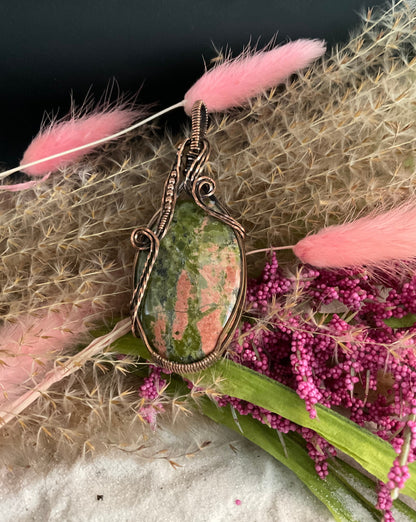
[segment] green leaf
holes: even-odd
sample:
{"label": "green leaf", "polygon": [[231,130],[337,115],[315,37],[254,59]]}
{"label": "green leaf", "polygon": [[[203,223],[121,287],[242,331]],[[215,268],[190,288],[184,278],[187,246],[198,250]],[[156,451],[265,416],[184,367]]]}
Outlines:
{"label": "green leaf", "polygon": [[[306,450],[306,441],[298,434],[294,432],[287,434],[279,433],[249,416],[244,416],[232,411],[231,407],[220,408],[213,402],[207,398],[198,399],[196,406],[207,416],[216,422],[227,426],[262,448],[294,472],[316,497],[324,503],[337,520],[347,521],[362,520],[362,515],[366,514],[366,520],[374,519],[381,520],[381,513],[375,508],[376,498],[373,482],[358,471],[354,470],[363,480],[366,486],[370,483],[374,497],[373,501],[367,499],[342,477],[331,471],[325,480],[321,480],[317,475],[314,464]],[[175,395],[184,395],[189,390],[181,378],[172,374],[168,390]],[[363,482],[355,480],[360,488]],[[337,468],[344,464],[341,460]],[[334,463],[334,458],[329,460]]]}
{"label": "green leaf", "polygon": [[[364,475],[358,470],[339,458],[329,460],[329,469],[336,474],[339,479],[347,483],[355,489],[361,497],[371,505],[374,507],[377,501],[376,485],[374,481],[367,476]],[[416,511],[397,498],[393,503],[393,515],[397,519],[399,514],[406,516],[408,520],[416,520]],[[379,511],[374,508],[375,512]]]}
{"label": "green leaf", "polygon": [[[397,455],[390,444],[337,413],[321,405],[316,405],[317,418],[311,419],[305,408],[304,401],[291,389],[273,380],[254,371],[228,360],[222,359],[211,367],[196,375],[187,374],[187,377],[198,382],[198,387],[218,381],[218,389],[221,393],[250,402],[282,416],[297,424],[314,430],[331,444],[351,457],[368,471],[379,479],[385,482],[390,468]],[[416,498],[416,462],[409,465],[412,476],[406,483],[403,492]]]}
{"label": "green leaf", "polygon": [[313,311],[313,317],[314,319],[317,323],[326,325],[327,324],[331,321],[334,315],[334,313],[325,313]]}
{"label": "green leaf", "polygon": [[[313,430],[323,437],[331,444],[351,457],[365,469],[381,481],[386,482],[389,470],[395,458],[396,454],[391,445],[337,413],[321,405],[316,405],[317,419],[311,419],[305,408],[304,401],[291,389],[273,380],[254,371],[225,359],[221,359],[215,365],[199,373],[187,374],[186,377],[202,386],[212,387],[213,382],[217,382],[217,389],[221,393],[247,401],[280,415],[299,425]],[[142,341],[136,339],[129,333],[111,347],[123,353],[135,354],[148,359],[149,355]],[[416,499],[416,463],[410,463],[409,468],[411,476],[406,483],[402,492]]]}
{"label": "green leaf", "polygon": [[150,358],[150,354],[145,345],[142,339],[138,339],[130,333],[118,339],[110,345],[111,351],[115,351],[127,355],[135,355],[143,358],[148,360]]}
{"label": "green leaf", "polygon": [[386,319],[383,320],[386,325],[392,328],[409,328],[415,325],[416,321],[416,315],[411,313],[406,315],[401,318],[393,317]]}
{"label": "green leaf", "polygon": [[359,496],[333,473],[329,473],[325,480],[320,479],[317,474],[314,465],[303,444],[287,435],[283,435],[284,448],[279,440],[276,431],[263,424],[249,416],[244,416],[237,414],[238,426],[233,418],[229,408],[219,408],[206,398],[200,404],[203,413],[216,422],[224,425],[239,433],[241,427],[244,437],[256,444],[293,471],[315,496],[325,504],[337,521],[360,522],[364,520],[380,520],[381,516],[374,507],[363,502]]}

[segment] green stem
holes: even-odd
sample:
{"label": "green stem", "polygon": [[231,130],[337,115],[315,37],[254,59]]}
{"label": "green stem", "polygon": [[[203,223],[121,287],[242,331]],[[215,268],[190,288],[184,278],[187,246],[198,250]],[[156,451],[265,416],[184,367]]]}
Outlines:
{"label": "green stem", "polygon": [[[363,514],[367,515],[366,520],[382,520],[382,513],[374,507],[377,501],[376,484],[372,480],[339,458],[333,458],[328,461],[329,473],[325,480],[320,479],[317,474],[314,465],[307,452],[305,440],[298,434],[294,432],[283,434],[256,420],[249,416],[242,416],[230,407],[219,408],[216,404],[204,396],[197,404],[198,408],[202,413],[218,423],[224,425],[243,436],[260,447],[294,472],[297,476],[316,497],[323,502],[333,515],[336,520],[347,521],[363,520]],[[188,388],[180,377],[172,374],[167,392],[174,395],[186,396],[189,392]],[[395,500],[393,507],[393,514],[400,513],[410,520],[416,520],[416,512],[400,500]]]}
{"label": "green stem", "polygon": [[[400,454],[399,459],[399,465],[402,466],[406,465],[409,457],[410,447],[412,440],[412,432],[409,426],[410,425],[406,425],[404,432],[404,436],[403,443]],[[398,498],[401,489],[396,487],[392,490],[391,495],[392,499],[394,500]],[[416,419],[416,415],[413,414],[409,416],[408,421],[414,422]]]}
{"label": "green stem", "polygon": [[[317,418],[311,419],[305,408],[304,401],[291,389],[269,378],[226,359],[222,359],[214,365],[200,373],[189,374],[185,376],[200,387],[212,388],[214,383],[217,392],[244,400],[275,413],[299,425],[313,430],[324,438],[335,447],[351,457],[365,469],[381,481],[386,482],[388,472],[395,458],[396,454],[391,445],[337,413],[321,405],[316,406]],[[149,360],[149,355],[143,343],[130,334],[118,340],[112,347],[115,351],[138,355]],[[416,499],[416,462],[409,465],[411,476],[403,488],[402,492]]]}
{"label": "green stem", "polygon": [[[338,458],[335,458],[329,462],[329,469],[337,474],[338,477],[346,482],[350,485],[354,484],[355,490],[359,490],[359,495],[368,503],[374,506],[377,500],[376,488],[377,484],[370,478],[366,476],[358,470],[346,462]],[[393,516],[399,513],[405,516],[410,520],[416,520],[416,512],[406,504],[400,500],[395,500],[393,504]],[[374,508],[373,509],[378,513],[380,512]]]}
{"label": "green stem", "polygon": [[[284,447],[276,435],[276,431],[250,417],[237,414],[238,422],[242,429],[244,437],[256,444],[294,472],[298,477],[318,499],[322,501],[331,512],[337,521],[362,521],[363,507],[367,515],[366,520],[380,520],[380,516],[376,517],[374,514],[375,508],[361,502],[360,498],[333,473],[329,473],[325,480],[319,478],[312,461],[304,447],[290,436],[282,434]],[[210,400],[203,400],[200,405],[203,413],[216,422],[224,425],[239,433],[239,430],[231,415],[229,408],[218,408]]]}

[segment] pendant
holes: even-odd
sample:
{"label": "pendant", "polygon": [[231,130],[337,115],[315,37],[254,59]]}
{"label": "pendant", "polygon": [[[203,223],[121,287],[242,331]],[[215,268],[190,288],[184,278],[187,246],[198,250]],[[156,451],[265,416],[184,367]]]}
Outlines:
{"label": "pendant", "polygon": [[209,156],[209,146],[205,136],[207,125],[206,108],[202,102],[197,102],[192,109],[192,135],[179,146],[174,165],[165,183],[161,208],[147,227],[139,227],[132,233],[132,244],[138,250],[134,266],[134,290],[131,304],[132,328],[134,335],[143,339],[154,361],[165,369],[178,373],[194,372],[208,367],[224,354],[240,319],[246,291],[246,264],[244,252],[244,230],[228,213],[214,197],[215,183],[211,178],[199,175]]}

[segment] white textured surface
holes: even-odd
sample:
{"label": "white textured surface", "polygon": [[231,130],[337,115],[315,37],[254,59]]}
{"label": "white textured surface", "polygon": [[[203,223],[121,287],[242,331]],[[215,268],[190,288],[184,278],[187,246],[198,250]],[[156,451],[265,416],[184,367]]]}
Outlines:
{"label": "white textured surface", "polygon": [[[182,467],[174,469],[166,459],[147,460],[132,454],[113,449],[102,455],[77,461],[70,465],[51,465],[46,472],[38,473],[34,468],[13,472],[2,472],[0,490],[0,522],[86,521],[145,522],[208,522],[237,521],[288,522],[333,521],[331,514],[302,484],[295,475],[257,447],[225,428],[202,422],[197,429],[193,428],[178,437],[166,432],[157,447],[169,449],[161,457],[168,455]],[[210,445],[190,458],[178,455],[191,451],[207,440],[212,441]],[[97,495],[102,495],[102,500],[97,500]]]}

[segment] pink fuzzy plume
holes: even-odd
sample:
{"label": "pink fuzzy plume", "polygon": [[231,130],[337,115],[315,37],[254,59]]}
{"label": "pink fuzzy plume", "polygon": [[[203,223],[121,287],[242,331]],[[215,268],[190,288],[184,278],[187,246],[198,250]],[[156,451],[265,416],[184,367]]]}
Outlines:
{"label": "pink fuzzy plume", "polygon": [[228,60],[208,71],[185,93],[185,111],[190,114],[194,103],[200,99],[204,102],[209,112],[222,111],[232,107],[243,105],[251,98],[270,88],[275,86],[287,79],[290,75],[312,63],[316,59],[323,55],[326,49],[325,43],[320,40],[299,39],[268,51],[255,52],[252,56],[245,53],[233,60]]}
{"label": "pink fuzzy plume", "polygon": [[[99,112],[85,116],[72,118],[68,121],[52,124],[37,135],[26,150],[21,162],[22,166],[29,164],[50,156],[59,155],[65,152],[105,138],[118,132],[130,125],[137,116],[137,112],[125,109],[116,109],[109,111]],[[73,161],[77,160],[92,150],[95,146],[90,146],[26,168],[21,169],[31,176],[43,176],[49,172],[54,171]]]}
{"label": "pink fuzzy plume", "polygon": [[50,173],[46,174],[46,175],[39,179],[25,182],[16,184],[4,185],[0,185],[0,190],[3,191],[8,191],[15,192],[28,189],[33,187],[48,179],[50,177]]}
{"label": "pink fuzzy plume", "polygon": [[111,332],[95,339],[85,348],[65,361],[51,368],[42,378],[39,382],[33,384],[26,392],[22,393],[16,398],[0,404],[0,427],[8,423],[14,419],[40,396],[46,392],[52,385],[81,369],[88,360],[102,351],[116,340],[128,333],[131,329],[131,320],[128,318],[117,323]]}
{"label": "pink fuzzy plume", "polygon": [[308,236],[297,243],[293,248],[294,253],[303,263],[307,263],[317,267],[340,268],[366,265],[382,267],[384,263],[395,260],[414,261],[416,257],[416,205],[414,202],[405,204],[397,208],[375,216],[367,216],[350,223],[324,228],[316,234]]}
{"label": "pink fuzzy plume", "polygon": [[8,403],[34,386],[53,365],[54,361],[62,352],[66,348],[78,342],[87,333],[87,328],[84,324],[84,317],[87,311],[86,307],[79,307],[64,305],[53,312],[49,311],[38,317],[27,316],[17,323],[4,325],[0,330],[0,405],[3,410],[4,404]]}

